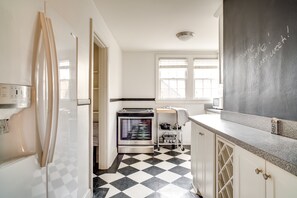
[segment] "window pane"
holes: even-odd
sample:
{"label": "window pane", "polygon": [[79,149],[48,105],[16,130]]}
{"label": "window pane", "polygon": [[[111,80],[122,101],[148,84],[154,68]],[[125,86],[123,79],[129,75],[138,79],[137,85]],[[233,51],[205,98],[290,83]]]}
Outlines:
{"label": "window pane", "polygon": [[203,69],[197,68],[195,69],[194,70],[194,78],[203,78],[214,79],[218,79],[219,70],[217,69]]}
{"label": "window pane", "polygon": [[202,82],[204,81],[200,80],[195,80],[195,88],[203,88],[203,83]]}
{"label": "window pane", "polygon": [[161,97],[162,99],[170,97],[169,96],[169,89],[161,89]]}
{"label": "window pane", "polygon": [[177,87],[177,81],[173,80],[170,80],[169,83],[169,87],[173,89],[176,89]]}
{"label": "window pane", "polygon": [[210,99],[218,96],[218,90],[219,85],[217,80],[205,79],[201,79],[197,80],[196,78],[195,83],[195,93],[194,97],[197,98]]}
{"label": "window pane", "polygon": [[212,90],[210,89],[204,89],[203,97],[210,98],[212,95]]}
{"label": "window pane", "polygon": [[185,98],[185,89],[178,89],[178,93],[177,97],[180,98]]}
{"label": "window pane", "polygon": [[218,59],[194,59],[194,66],[202,66],[200,67],[207,66],[205,67],[210,66],[218,66],[219,62]]}
{"label": "window pane", "polygon": [[160,68],[160,78],[186,78],[186,74],[187,68]]}
{"label": "window pane", "polygon": [[203,80],[203,87],[206,88],[210,89],[211,87],[211,80]]}
{"label": "window pane", "polygon": [[218,89],[219,83],[219,81],[217,80],[212,80],[212,88],[214,89]]}
{"label": "window pane", "polygon": [[169,85],[169,80],[161,80],[161,89],[168,89]]}
{"label": "window pane", "polygon": [[200,99],[203,95],[203,89],[195,89],[195,97],[198,98],[200,97]]}
{"label": "window pane", "polygon": [[195,93],[194,97],[197,98],[206,99],[210,99],[217,96],[218,94],[218,85],[219,71],[218,66],[219,62],[218,59],[194,59],[194,71],[195,89]]}
{"label": "window pane", "polygon": [[185,90],[185,80],[178,80],[178,87],[180,88],[184,88]]}
{"label": "window pane", "polygon": [[187,59],[182,58],[178,59],[171,58],[173,59],[160,59],[159,62],[159,66],[187,66],[188,64],[188,63]]}
{"label": "window pane", "polygon": [[174,79],[170,80],[161,80],[161,85],[160,96],[162,99],[166,99],[166,98],[170,99],[179,98],[185,98],[185,80],[177,80]]}

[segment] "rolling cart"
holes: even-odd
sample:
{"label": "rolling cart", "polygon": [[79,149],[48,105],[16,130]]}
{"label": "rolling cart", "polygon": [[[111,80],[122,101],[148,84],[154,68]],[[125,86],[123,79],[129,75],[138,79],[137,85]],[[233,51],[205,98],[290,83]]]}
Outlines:
{"label": "rolling cart", "polygon": [[[176,110],[168,108],[156,108],[156,121],[157,131],[156,129],[157,135],[157,147],[158,151],[160,150],[160,146],[171,145],[176,145],[178,149],[179,146],[183,152],[184,151],[182,135],[182,128],[179,129],[178,116],[178,112],[177,114]],[[161,129],[159,121],[159,114],[175,114],[175,120],[174,129],[167,130]],[[160,141],[160,138],[161,140],[163,136],[163,141]]]}

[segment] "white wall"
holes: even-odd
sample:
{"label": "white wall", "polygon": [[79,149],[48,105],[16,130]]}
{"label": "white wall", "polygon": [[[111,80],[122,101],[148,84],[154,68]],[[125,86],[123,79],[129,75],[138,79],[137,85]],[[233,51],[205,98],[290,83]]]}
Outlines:
{"label": "white wall", "polygon": [[[155,85],[156,81],[155,76],[155,57],[158,52],[145,51],[141,52],[139,51],[137,52],[127,51],[123,53],[123,98],[155,98]],[[204,114],[204,104],[199,102],[195,103],[173,103],[142,101],[144,102],[134,101],[123,101],[123,107],[148,107],[153,108],[157,107],[170,106],[182,107],[187,109],[190,115]],[[191,126],[188,122],[184,128],[183,139],[184,137],[184,144],[190,144],[191,140]],[[161,118],[161,121],[174,122],[174,117],[171,116],[167,117],[163,115]],[[168,52],[168,54],[172,53],[175,54],[179,54],[176,52]],[[204,52],[198,54],[208,54]],[[160,52],[163,54],[165,52]]]}
{"label": "white wall", "polygon": [[155,56],[153,52],[124,52],[123,55],[123,97],[126,98],[155,98],[155,66],[154,68],[155,60]]}

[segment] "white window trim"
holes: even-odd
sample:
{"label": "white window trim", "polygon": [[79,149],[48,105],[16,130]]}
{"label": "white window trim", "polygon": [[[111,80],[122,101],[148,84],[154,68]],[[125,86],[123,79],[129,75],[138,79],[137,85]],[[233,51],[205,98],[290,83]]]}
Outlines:
{"label": "white window trim", "polygon": [[[198,98],[194,98],[194,75],[193,77],[194,72],[194,68],[195,68],[193,64],[194,59],[207,59],[218,58],[218,52],[216,51],[212,51],[210,52],[190,52],[185,54],[185,53],[174,52],[156,53],[155,56],[155,89],[156,103],[170,103],[174,104],[185,103],[189,104],[194,103],[199,103],[203,104],[213,102],[209,99]],[[184,100],[183,98],[179,99],[160,99],[160,89],[159,68],[159,59],[161,59],[162,58],[187,58],[188,60],[188,71],[186,83],[186,97]]]}

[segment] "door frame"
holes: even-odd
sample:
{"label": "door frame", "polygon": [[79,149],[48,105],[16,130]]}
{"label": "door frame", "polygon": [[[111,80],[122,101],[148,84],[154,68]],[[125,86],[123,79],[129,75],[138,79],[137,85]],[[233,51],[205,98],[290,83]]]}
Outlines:
{"label": "door frame", "polygon": [[89,91],[91,98],[91,104],[89,112],[89,118],[90,116],[89,124],[90,128],[89,133],[89,168],[90,172],[89,175],[89,182],[90,188],[93,192],[93,136],[93,84],[94,53],[94,44],[96,44],[99,48],[99,92],[99,132],[98,136],[99,140],[99,157],[100,155],[99,165],[100,169],[106,169],[108,165],[107,154],[107,144],[108,110],[108,48],[100,38],[94,29],[93,20],[94,19],[90,18],[90,51],[89,56],[90,54],[89,61]]}

